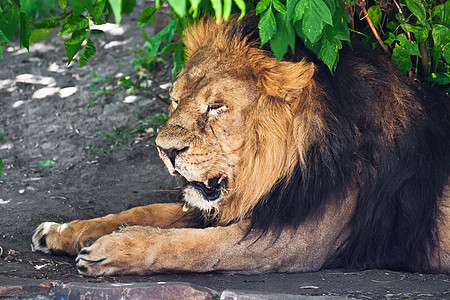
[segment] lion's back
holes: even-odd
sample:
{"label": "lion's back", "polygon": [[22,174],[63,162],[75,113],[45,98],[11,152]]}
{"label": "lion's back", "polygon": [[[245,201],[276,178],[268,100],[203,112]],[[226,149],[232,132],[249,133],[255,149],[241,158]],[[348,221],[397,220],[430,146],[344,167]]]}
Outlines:
{"label": "lion's back", "polygon": [[324,87],[330,96],[329,105],[341,107],[335,109],[339,111],[347,124],[354,127],[353,138],[355,152],[359,166],[357,183],[360,189],[360,193],[355,213],[351,221],[352,233],[339,253],[329,262],[330,266],[385,267],[404,269],[415,269],[427,264],[428,251],[436,246],[437,232],[437,220],[441,213],[441,201],[444,187],[448,184],[450,163],[450,107],[448,99],[442,93],[413,81],[401,74],[393,63],[383,55],[370,51],[355,43],[354,51],[343,51],[339,67]]}

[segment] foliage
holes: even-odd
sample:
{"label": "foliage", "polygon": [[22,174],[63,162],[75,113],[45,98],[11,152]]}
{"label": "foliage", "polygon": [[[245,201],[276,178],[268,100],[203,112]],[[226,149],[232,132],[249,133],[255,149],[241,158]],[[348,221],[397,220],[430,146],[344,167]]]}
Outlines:
{"label": "foliage", "polygon": [[[166,28],[152,37],[144,36],[146,41],[140,57],[135,60],[135,67],[140,70],[152,68],[155,62],[164,60],[162,55],[173,50],[174,69],[173,74],[177,73],[183,64],[183,44],[173,40],[176,30],[180,36],[186,26],[202,15],[210,15],[227,20],[232,13],[237,13],[242,16],[246,13],[256,13],[260,18],[258,26],[262,44],[268,43],[277,59],[281,59],[289,50],[294,51],[297,35],[307,47],[334,72],[339,59],[339,51],[343,46],[343,42],[350,43],[350,31],[362,34],[365,40],[388,53],[404,73],[410,75],[417,74],[436,84],[445,85],[450,83],[449,67],[450,53],[450,1],[438,0],[302,0],[301,0],[167,0],[168,5],[173,9],[172,18]],[[61,27],[59,36],[69,36],[65,41],[66,52],[70,62],[81,49],[79,61],[81,67],[96,51],[93,36],[103,33],[99,30],[90,29],[90,22],[97,25],[104,24],[113,14],[116,22],[120,22],[123,13],[127,14],[133,11],[137,0],[58,0],[63,13],[46,19],[41,22],[31,22],[30,17],[19,0],[0,0],[0,43],[7,44],[18,33],[20,45],[28,48],[30,43],[40,40],[55,29]],[[138,20],[138,27],[154,23],[156,11],[164,4],[162,0],[156,0],[153,6],[146,7]]]}
{"label": "foliage", "polygon": [[[403,73],[413,72],[417,74],[419,69],[426,80],[439,85],[448,85],[450,82],[450,28],[450,1],[441,4],[435,5],[437,1],[404,0],[400,2],[401,7],[396,10],[395,15],[395,19],[386,24],[385,33],[383,37],[383,42],[393,48],[392,53],[392,59],[398,66]],[[369,7],[369,16],[377,20],[380,27],[382,14],[379,18],[370,13],[370,8],[376,8],[371,11],[378,13],[386,14],[387,12],[382,11],[379,4]]]}
{"label": "foliage", "polygon": [[134,59],[132,63],[136,71],[142,74],[146,73],[149,70],[154,69],[156,61],[165,63],[164,54],[173,52],[174,62],[172,73],[174,77],[182,68],[182,43],[178,42],[170,42],[172,41],[178,27],[178,18],[171,18],[169,21],[167,26],[151,38],[143,31],[142,33],[145,39],[145,42],[142,50],[138,51],[137,50],[138,58]]}

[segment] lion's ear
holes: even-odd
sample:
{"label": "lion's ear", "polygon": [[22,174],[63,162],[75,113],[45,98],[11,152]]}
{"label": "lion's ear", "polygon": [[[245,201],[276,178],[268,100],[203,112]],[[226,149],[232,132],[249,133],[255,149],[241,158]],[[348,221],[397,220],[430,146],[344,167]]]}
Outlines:
{"label": "lion's ear", "polygon": [[260,79],[264,89],[269,95],[289,100],[298,97],[302,91],[308,84],[313,76],[315,68],[313,62],[307,62],[303,60],[297,63],[284,61],[278,62],[274,62],[262,70],[262,73]]}

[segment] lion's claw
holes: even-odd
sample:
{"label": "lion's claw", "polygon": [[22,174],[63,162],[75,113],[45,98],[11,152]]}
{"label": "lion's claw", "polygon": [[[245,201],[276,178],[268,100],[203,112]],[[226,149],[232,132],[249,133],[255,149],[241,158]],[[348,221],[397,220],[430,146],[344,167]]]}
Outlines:
{"label": "lion's claw", "polygon": [[112,269],[105,268],[104,263],[107,259],[107,257],[100,258],[96,259],[91,256],[91,251],[84,247],[80,252],[75,261],[78,272],[83,275],[90,276],[94,276],[96,277],[106,275],[112,273]]}

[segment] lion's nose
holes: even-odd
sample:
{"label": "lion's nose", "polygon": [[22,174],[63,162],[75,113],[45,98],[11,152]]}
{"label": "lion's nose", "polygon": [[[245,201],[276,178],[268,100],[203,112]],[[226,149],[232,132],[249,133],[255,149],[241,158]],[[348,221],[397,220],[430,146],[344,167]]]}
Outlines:
{"label": "lion's nose", "polygon": [[181,149],[173,148],[163,149],[165,148],[158,147],[168,158],[170,161],[173,167],[175,168],[175,160],[176,156],[188,150],[189,147],[185,147]]}

